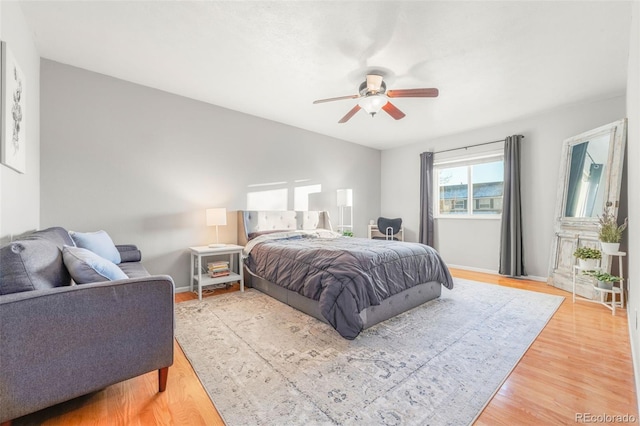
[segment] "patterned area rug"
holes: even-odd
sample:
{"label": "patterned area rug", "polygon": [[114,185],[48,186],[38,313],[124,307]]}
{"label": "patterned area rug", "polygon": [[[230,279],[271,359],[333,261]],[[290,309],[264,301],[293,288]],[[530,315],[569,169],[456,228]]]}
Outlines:
{"label": "patterned area rug", "polygon": [[345,340],[329,326],[253,289],[242,293],[236,292],[200,301],[194,300],[176,305],[176,337],[218,410],[228,425],[331,425],[335,424],[392,425],[464,425],[474,421],[562,302],[562,297],[456,279],[454,290],[443,289],[441,297],[366,330],[353,341]]}

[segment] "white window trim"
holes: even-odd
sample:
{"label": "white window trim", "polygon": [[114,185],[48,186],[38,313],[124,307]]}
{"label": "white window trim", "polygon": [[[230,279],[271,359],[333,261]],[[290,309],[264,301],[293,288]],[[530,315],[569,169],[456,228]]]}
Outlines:
{"label": "white window trim", "polygon": [[[458,167],[479,164],[486,162],[490,162],[498,157],[504,159],[504,151],[500,149],[462,156],[459,156],[443,159],[439,161],[434,161],[433,171],[434,175],[433,183],[434,187],[433,189],[434,199],[433,203],[434,219],[470,220],[496,220],[501,219],[502,214],[448,214],[440,214],[439,200],[439,188],[438,169],[443,168]],[[472,180],[472,173],[470,167],[469,172],[468,183]],[[473,203],[468,203],[468,211],[473,208]]]}

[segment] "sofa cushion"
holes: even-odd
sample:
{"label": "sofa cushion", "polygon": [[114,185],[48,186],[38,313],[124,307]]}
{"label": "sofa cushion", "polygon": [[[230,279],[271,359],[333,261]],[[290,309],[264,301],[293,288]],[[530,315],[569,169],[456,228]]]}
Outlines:
{"label": "sofa cushion", "polygon": [[10,243],[0,248],[0,264],[2,268],[0,275],[0,294],[7,294],[25,291],[45,289],[70,285],[71,277],[64,264],[61,251],[56,244],[47,238],[29,238]]}
{"label": "sofa cushion", "polygon": [[66,246],[63,249],[63,255],[64,263],[69,271],[74,281],[78,284],[92,283],[122,279],[127,279],[128,277],[119,267],[109,260],[103,258],[90,250],[78,247]]}
{"label": "sofa cushion", "polygon": [[95,232],[83,233],[71,231],[69,233],[75,244],[75,246],[87,249],[100,256],[101,257],[109,260],[115,264],[119,264],[121,260],[120,254],[109,235],[105,231],[101,230]]}
{"label": "sofa cushion", "polygon": [[118,265],[121,270],[130,278],[139,278],[148,277],[150,274],[143,265],[139,262],[124,262]]}

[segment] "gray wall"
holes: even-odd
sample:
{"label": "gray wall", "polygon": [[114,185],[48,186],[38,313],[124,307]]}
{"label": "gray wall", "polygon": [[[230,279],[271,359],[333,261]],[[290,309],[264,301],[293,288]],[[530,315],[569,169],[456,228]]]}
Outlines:
{"label": "gray wall", "polygon": [[629,269],[627,286],[629,290],[628,309],[628,317],[632,351],[635,370],[635,380],[638,400],[640,405],[640,333],[638,327],[638,310],[640,310],[640,263],[635,259],[635,255],[640,253],[640,193],[636,185],[640,185],[640,170],[638,166],[640,162],[640,3],[634,2],[632,10],[632,18],[628,72],[627,95],[628,137],[627,149],[628,177],[630,190],[628,194],[629,227],[628,232],[628,250],[629,260],[628,265]]}
{"label": "gray wall", "polygon": [[3,165],[0,165],[0,242],[7,241],[14,235],[37,229],[39,225],[40,199],[40,58],[26,23],[18,2],[0,2],[0,38],[5,42],[16,58],[25,76],[25,105],[23,116],[25,121],[26,143],[26,174],[21,174]]}
{"label": "gray wall", "polygon": [[[605,100],[574,105],[500,125],[418,143],[396,149],[382,151],[381,215],[404,218],[407,240],[416,242],[419,226],[419,153],[433,149],[437,151],[501,139],[512,134],[525,134],[522,150],[522,179],[525,265],[530,276],[546,279],[553,231],[554,212],[562,141],[569,137],[610,122],[625,117],[625,97],[621,95]],[[448,264],[483,271],[498,272],[500,221],[493,219],[452,219],[436,219],[435,246]],[[462,155],[500,148],[500,143],[466,151],[462,150],[452,154]],[[436,159],[444,157],[436,155]]]}
{"label": "gray wall", "polygon": [[[380,202],[380,151],[306,131],[43,59],[41,68],[42,102],[42,198],[41,227],[60,225],[76,231],[106,230],[117,243],[136,243],[142,248],[145,265],[152,273],[171,274],[179,287],[187,285],[189,259],[185,248],[205,244],[215,241],[215,230],[205,226],[205,208],[226,207],[229,213],[227,226],[220,227],[220,242],[236,242],[236,222],[232,211],[246,208],[247,192],[283,187],[289,194],[288,208],[293,210],[293,188],[299,185],[322,184],[323,194],[311,200],[314,208],[324,207],[332,213],[333,223],[337,225],[336,189],[353,188],[355,233],[365,237],[369,217],[378,217]],[[283,182],[269,186],[250,186]]]}

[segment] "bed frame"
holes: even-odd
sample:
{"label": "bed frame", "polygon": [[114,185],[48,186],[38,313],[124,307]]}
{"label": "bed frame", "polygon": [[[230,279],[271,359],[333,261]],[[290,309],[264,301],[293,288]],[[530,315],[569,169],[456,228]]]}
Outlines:
{"label": "bed frame", "polygon": [[[332,230],[328,212],[316,211],[238,211],[238,244],[245,246],[248,241],[248,235],[255,232],[261,232],[275,230],[302,230],[325,229]],[[441,295],[441,284],[437,282],[427,282],[413,287],[392,296],[382,301],[380,305],[368,307],[359,313],[365,329],[436,298]],[[253,275],[245,267],[245,285],[252,287],[278,300],[326,323],[326,319],[322,315],[317,301],[303,296],[296,292],[286,289],[257,276]]]}

